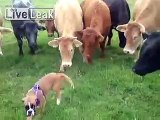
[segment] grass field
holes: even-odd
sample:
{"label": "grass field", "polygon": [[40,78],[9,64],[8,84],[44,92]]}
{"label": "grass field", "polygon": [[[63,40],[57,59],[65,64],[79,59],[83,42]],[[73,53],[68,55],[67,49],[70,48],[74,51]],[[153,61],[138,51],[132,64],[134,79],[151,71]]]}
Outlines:
{"label": "grass field", "polygon": [[[77,49],[74,56],[72,68],[65,73],[71,77],[75,85],[75,91],[68,87],[64,89],[64,92],[61,105],[57,106],[54,98],[54,94],[50,93],[47,100],[46,110],[42,120],[160,120],[160,85],[159,80],[160,74],[158,72],[148,75],[143,79],[140,77],[132,73],[131,69],[134,64],[132,56],[124,54],[118,46],[118,37],[115,35],[113,39],[113,43],[111,47],[106,47],[106,59],[99,59],[99,51],[94,57],[94,65],[89,65],[82,63],[82,58]],[[53,38],[48,38],[45,30],[44,32],[40,32],[38,39],[38,43],[42,51],[40,54],[33,56],[28,54],[29,49],[25,40],[24,43],[24,57],[18,57],[18,49],[17,42],[13,34],[8,34],[4,36],[3,45],[3,50],[4,56],[0,57],[0,120],[25,120],[25,114],[23,106],[21,100],[24,95],[40,77],[47,73],[51,72],[55,72],[59,70],[60,61],[60,57],[58,49],[53,49],[46,44]],[[35,6],[52,7],[56,0],[34,0]],[[5,5],[10,5],[10,0],[1,0],[1,4],[0,6],[3,10]],[[134,4],[133,0],[127,0],[132,7]],[[10,27],[10,22],[6,21],[4,25]]]}

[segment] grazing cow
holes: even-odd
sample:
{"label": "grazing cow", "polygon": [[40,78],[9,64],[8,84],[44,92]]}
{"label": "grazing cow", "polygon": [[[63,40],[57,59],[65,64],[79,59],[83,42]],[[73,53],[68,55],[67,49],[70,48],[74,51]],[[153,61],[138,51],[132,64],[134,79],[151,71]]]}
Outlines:
{"label": "grazing cow", "polygon": [[72,63],[72,59],[74,54],[74,49],[75,47],[79,47],[83,44],[78,40],[77,41],[77,37],[74,37],[74,32],[83,29],[82,14],[82,10],[79,4],[78,0],[58,0],[58,1],[55,7],[55,25],[58,31],[62,36],[58,38],[56,38],[48,43],[50,45],[48,46],[56,47],[60,46],[59,47],[60,52],[62,61],[60,69],[60,71],[64,71],[66,67],[71,67]]}
{"label": "grazing cow", "polygon": [[88,63],[92,63],[92,56],[95,49],[100,47],[101,51],[101,55],[103,58],[105,49],[106,36],[107,37],[110,30],[111,25],[111,21],[110,12],[108,6],[101,0],[85,0],[81,6],[84,14],[84,19],[85,29],[81,31],[76,31],[75,33],[81,40],[82,38],[83,47],[83,51],[82,49],[84,61]]}
{"label": "grazing cow", "polygon": [[59,37],[59,34],[56,28],[55,27],[54,20],[46,20],[45,22],[45,26],[48,33],[48,37],[50,37],[54,36],[54,32],[56,32],[58,37]]}
{"label": "grazing cow", "polygon": [[[130,19],[130,11],[129,6],[126,0],[103,0],[109,7],[111,15],[112,26],[110,32],[108,40],[108,45],[111,45],[111,39],[113,35],[112,30],[113,29],[114,29],[119,25],[128,23]],[[118,32],[119,40],[119,47],[124,48],[126,44],[126,39],[123,32],[117,31]]]}
{"label": "grazing cow", "polygon": [[160,32],[154,32],[152,33],[151,33],[145,41],[144,44],[143,44],[141,49],[139,58],[133,68],[133,72],[134,72],[139,75],[143,76],[147,74],[155,71],[159,69],[160,69]]}
{"label": "grazing cow", "polygon": [[11,32],[13,32],[13,30],[9,28],[2,27],[3,23],[3,16],[1,10],[0,11],[0,55],[3,55],[2,48],[1,49],[2,45],[2,40],[3,34]]}
{"label": "grazing cow", "polygon": [[143,42],[143,39],[142,34],[144,33],[156,31],[159,29],[160,29],[160,18],[159,14],[160,8],[160,1],[158,0],[137,0],[135,6],[133,15],[133,19],[134,21],[127,24],[121,25],[118,26],[117,29],[118,30],[122,32],[124,32],[126,39],[127,39],[125,49],[124,47],[124,51],[125,53],[134,54],[136,52],[137,57],[136,60],[138,57],[139,51],[139,47],[140,49]]}
{"label": "grazing cow", "polygon": [[[45,30],[45,27],[41,26],[40,26],[33,20],[34,21],[30,20],[12,20],[11,22],[15,36],[17,39],[18,44],[19,48],[19,55],[23,55],[23,48],[22,50],[23,41],[22,41],[25,36],[27,40],[30,48],[31,54],[35,54],[36,53],[38,49],[37,44],[37,36],[38,30]],[[25,0],[15,0],[13,4],[13,7],[18,8],[28,8],[28,5],[30,5],[30,3],[29,1],[26,7],[26,3],[23,1],[27,1]]]}

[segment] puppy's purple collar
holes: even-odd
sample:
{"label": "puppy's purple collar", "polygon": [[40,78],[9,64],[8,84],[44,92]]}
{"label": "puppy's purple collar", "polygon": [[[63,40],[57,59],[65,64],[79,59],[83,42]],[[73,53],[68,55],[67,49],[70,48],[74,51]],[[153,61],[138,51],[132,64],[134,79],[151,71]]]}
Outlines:
{"label": "puppy's purple collar", "polygon": [[40,97],[42,94],[45,98],[45,95],[43,91],[38,84],[36,84],[32,87],[32,91],[36,94],[37,99],[36,100],[36,107],[40,106]]}

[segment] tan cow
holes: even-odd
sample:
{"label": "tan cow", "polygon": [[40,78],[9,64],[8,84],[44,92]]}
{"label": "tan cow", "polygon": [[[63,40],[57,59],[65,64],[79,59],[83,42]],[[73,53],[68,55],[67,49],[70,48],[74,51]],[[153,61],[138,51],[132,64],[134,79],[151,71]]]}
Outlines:
{"label": "tan cow", "polygon": [[[120,25],[117,28],[118,31],[124,32],[126,39],[127,39],[125,49],[124,47],[124,52],[129,54],[139,53],[139,49],[137,48],[140,48],[143,42],[143,40],[142,33],[146,33],[156,31],[160,29],[160,17],[159,13],[160,9],[160,0],[137,0],[135,6],[133,14],[133,22],[129,22],[128,24]],[[137,55],[138,58],[138,54]]]}
{"label": "tan cow", "polygon": [[74,32],[83,29],[82,15],[82,11],[79,3],[78,0],[58,0],[58,1],[55,7],[55,27],[56,27],[58,31],[62,36],[58,38],[56,38],[48,43],[49,45],[50,46],[55,47],[59,47],[60,52],[62,61],[60,69],[60,71],[64,71],[65,68],[73,66],[72,65],[72,60],[74,53],[74,49],[75,47],[79,47],[83,44],[78,40],[77,41],[77,37],[74,37]]}
{"label": "tan cow", "polygon": [[100,48],[101,52],[101,55],[99,56],[103,57],[105,56],[104,51],[105,53],[105,47],[106,39],[109,33],[111,25],[111,19],[109,7],[103,2],[105,1],[99,0],[84,0],[83,4],[81,5],[83,10],[84,18],[85,29],[81,31],[76,31],[75,34],[82,40],[83,44],[83,49],[82,49],[84,61],[88,63],[92,63],[92,57],[94,53],[97,48]]}
{"label": "tan cow", "polygon": [[1,10],[0,11],[0,55],[3,55],[2,48],[1,49],[2,44],[2,40],[3,34],[10,32],[12,32],[12,29],[8,28],[2,27],[3,23],[3,18]]}

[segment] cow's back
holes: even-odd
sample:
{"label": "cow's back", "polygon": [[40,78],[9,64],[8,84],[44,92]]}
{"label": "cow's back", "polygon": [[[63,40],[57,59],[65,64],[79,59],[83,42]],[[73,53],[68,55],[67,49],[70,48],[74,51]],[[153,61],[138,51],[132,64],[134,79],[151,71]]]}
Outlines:
{"label": "cow's back", "polygon": [[139,23],[143,24],[145,27],[147,32],[155,31],[159,29],[160,29],[160,21],[159,23],[160,19],[159,13],[160,9],[160,0],[137,0],[134,8],[133,16],[133,20],[134,20]]}
{"label": "cow's back", "polygon": [[95,0],[89,1],[91,0],[85,0],[84,5],[82,8],[83,8],[84,13],[84,17],[85,27],[93,27],[93,29],[96,25],[96,29],[98,25],[99,28],[99,33],[100,31],[103,35],[105,31],[105,30],[111,26],[111,21],[110,12],[108,6],[101,0]]}
{"label": "cow's back", "polygon": [[76,0],[59,0],[56,5],[55,8],[55,25],[58,31],[58,32],[62,34],[62,36],[72,36],[74,32],[75,31],[84,29],[83,28],[82,16],[82,12],[79,2]]}
{"label": "cow's back", "polygon": [[125,24],[129,22],[130,18],[130,11],[128,3],[127,4],[126,0],[103,0],[109,7],[111,15],[111,18],[113,26],[116,26],[121,24]]}

